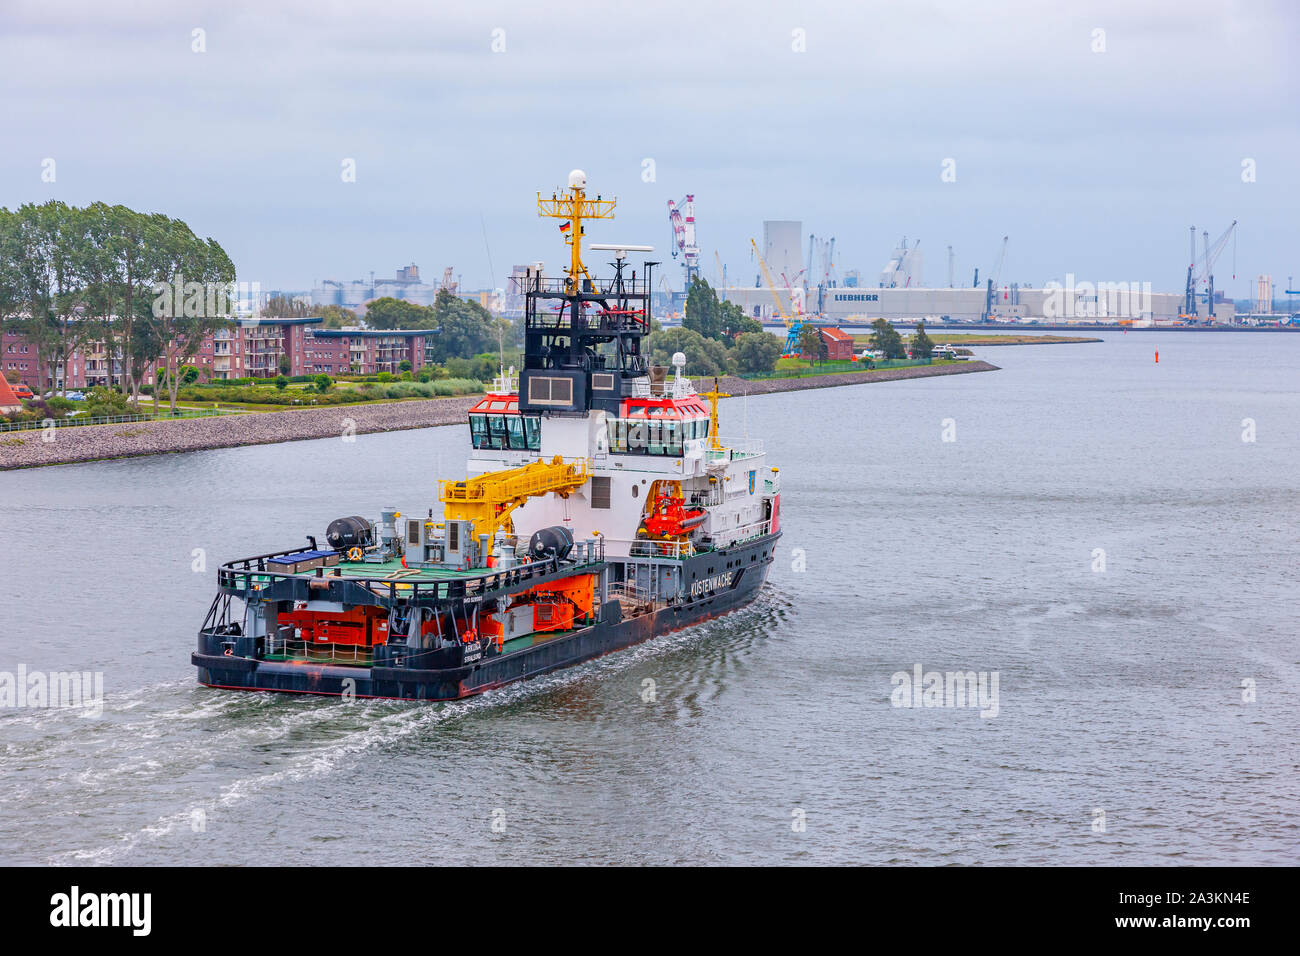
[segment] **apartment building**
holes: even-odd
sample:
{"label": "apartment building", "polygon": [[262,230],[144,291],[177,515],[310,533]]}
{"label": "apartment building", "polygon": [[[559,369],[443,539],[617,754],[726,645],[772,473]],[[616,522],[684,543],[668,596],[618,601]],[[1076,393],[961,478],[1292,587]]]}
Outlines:
{"label": "apartment building", "polygon": [[[326,374],[333,376],[351,374],[400,373],[402,362],[407,361],[413,371],[431,363],[431,341],[437,330],[320,329],[322,318],[309,318],[241,319],[205,337],[194,356],[186,362],[198,368],[201,380],[221,380]],[[0,331],[0,372],[10,379],[20,381],[39,393],[62,386],[50,360],[39,356],[37,346],[22,335]],[[104,342],[87,343],[72,353],[67,364],[67,388],[80,388],[121,383],[125,374],[120,350],[110,351]],[[150,374],[144,384],[154,382]]]}

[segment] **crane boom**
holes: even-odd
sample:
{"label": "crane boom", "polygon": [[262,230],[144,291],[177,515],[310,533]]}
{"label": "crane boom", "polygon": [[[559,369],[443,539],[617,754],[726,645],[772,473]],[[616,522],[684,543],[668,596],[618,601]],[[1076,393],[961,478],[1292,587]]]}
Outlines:
{"label": "crane boom", "polygon": [[522,467],[488,473],[461,481],[439,480],[439,496],[444,505],[444,520],[469,520],[472,524],[475,541],[485,534],[491,538],[499,530],[509,528],[511,513],[531,497],[554,493],[564,497],[583,486],[591,476],[591,459],[579,458],[567,464],[557,455],[551,462],[536,461]]}
{"label": "crane boom", "polygon": [[769,290],[775,303],[778,316],[783,320],[787,327],[787,336],[785,345],[783,349],[783,356],[796,354],[798,347],[798,334],[803,325],[802,317],[787,315],[768,267],[755,241],[751,237],[751,243]]}

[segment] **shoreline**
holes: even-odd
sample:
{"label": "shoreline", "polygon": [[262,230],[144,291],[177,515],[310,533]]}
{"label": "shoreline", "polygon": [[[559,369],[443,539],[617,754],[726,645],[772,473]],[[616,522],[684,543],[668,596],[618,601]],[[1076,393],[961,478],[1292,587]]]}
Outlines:
{"label": "shoreline", "polygon": [[[291,410],[204,418],[153,421],[56,429],[54,442],[42,441],[43,429],[0,433],[0,471],[287,442],[341,437],[349,427],[355,435],[431,427],[465,424],[467,410],[483,396],[475,395],[413,401]],[[946,366],[901,368],[755,381],[720,375],[719,388],[734,397],[991,371],[999,368],[981,360]]]}

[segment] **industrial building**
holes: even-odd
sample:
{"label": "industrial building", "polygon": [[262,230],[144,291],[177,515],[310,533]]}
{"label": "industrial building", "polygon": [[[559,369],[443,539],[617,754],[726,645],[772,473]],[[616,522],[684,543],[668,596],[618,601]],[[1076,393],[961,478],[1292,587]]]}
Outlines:
{"label": "industrial building", "polygon": [[[822,248],[820,265],[804,264],[802,226],[799,221],[764,221],[762,255],[767,277],[756,277],[755,286],[726,285],[718,295],[741,306],[747,314],[768,324],[781,322],[783,317],[804,314],[823,324],[861,326],[882,318],[894,323],[977,323],[982,321],[1051,324],[1130,324],[1136,327],[1177,323],[1186,312],[1186,296],[1181,293],[1154,293],[1149,282],[1121,281],[1085,281],[1067,273],[1063,281],[1034,287],[990,281],[968,288],[926,287],[923,283],[923,262],[918,243],[909,244],[906,238],[892,251],[874,287],[851,284],[837,280],[832,260],[834,240]],[[1236,319],[1233,304],[1216,295],[1213,311],[1216,322],[1231,323]],[[1197,310],[1203,320],[1211,313],[1202,295]],[[815,237],[809,236],[809,256],[819,247]]]}

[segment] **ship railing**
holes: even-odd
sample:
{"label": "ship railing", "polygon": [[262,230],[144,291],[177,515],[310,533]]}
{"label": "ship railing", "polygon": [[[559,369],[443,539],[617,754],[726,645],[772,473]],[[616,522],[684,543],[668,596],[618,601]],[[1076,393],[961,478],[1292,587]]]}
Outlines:
{"label": "ship railing", "polygon": [[280,656],[313,663],[361,665],[369,665],[373,663],[373,648],[359,645],[318,642],[312,642],[301,639],[279,638],[268,636],[266,656]]}
{"label": "ship railing", "polygon": [[698,549],[702,552],[713,551],[727,547],[769,534],[771,527],[770,518],[733,528],[724,529],[713,534],[707,546],[702,546]]}
{"label": "ship railing", "polygon": [[639,398],[688,398],[698,394],[692,381],[684,377],[679,379],[675,377],[653,386],[647,378],[640,378],[632,380],[630,397]]}
{"label": "ship railing", "polygon": [[649,539],[605,539],[612,550],[620,550],[626,545],[628,557],[641,558],[660,558],[683,559],[696,553],[691,541],[665,541]]}
{"label": "ship railing", "polygon": [[718,449],[705,448],[705,457],[707,461],[728,461],[764,455],[764,445],[761,439],[719,437],[719,443],[725,447]]}
{"label": "ship railing", "polygon": [[552,557],[533,560],[507,568],[485,569],[476,576],[431,581],[410,579],[419,573],[418,569],[411,569],[399,578],[391,572],[374,576],[343,575],[341,568],[320,568],[311,576],[268,570],[268,560],[301,552],[303,547],[227,562],[218,570],[218,586],[224,590],[248,593],[267,589],[277,582],[287,580],[308,581],[310,586],[324,588],[337,581],[362,587],[380,597],[414,600],[443,600],[477,596],[555,573],[575,571],[604,562],[604,540],[598,539],[594,544],[583,543],[575,547],[575,559],[560,561]]}
{"label": "ship railing", "polygon": [[653,594],[647,589],[639,587],[632,583],[626,582],[616,582],[609,585],[607,591],[607,600],[617,600],[621,603],[637,605],[651,605],[657,603]]}
{"label": "ship railing", "polygon": [[[643,278],[624,277],[620,287],[617,279],[611,277],[580,281],[580,291],[585,294],[598,294],[609,297],[620,295],[640,297],[648,295],[653,291],[649,283]],[[563,277],[534,276],[512,276],[510,280],[518,294],[526,294],[564,295],[568,289],[568,279]]]}

